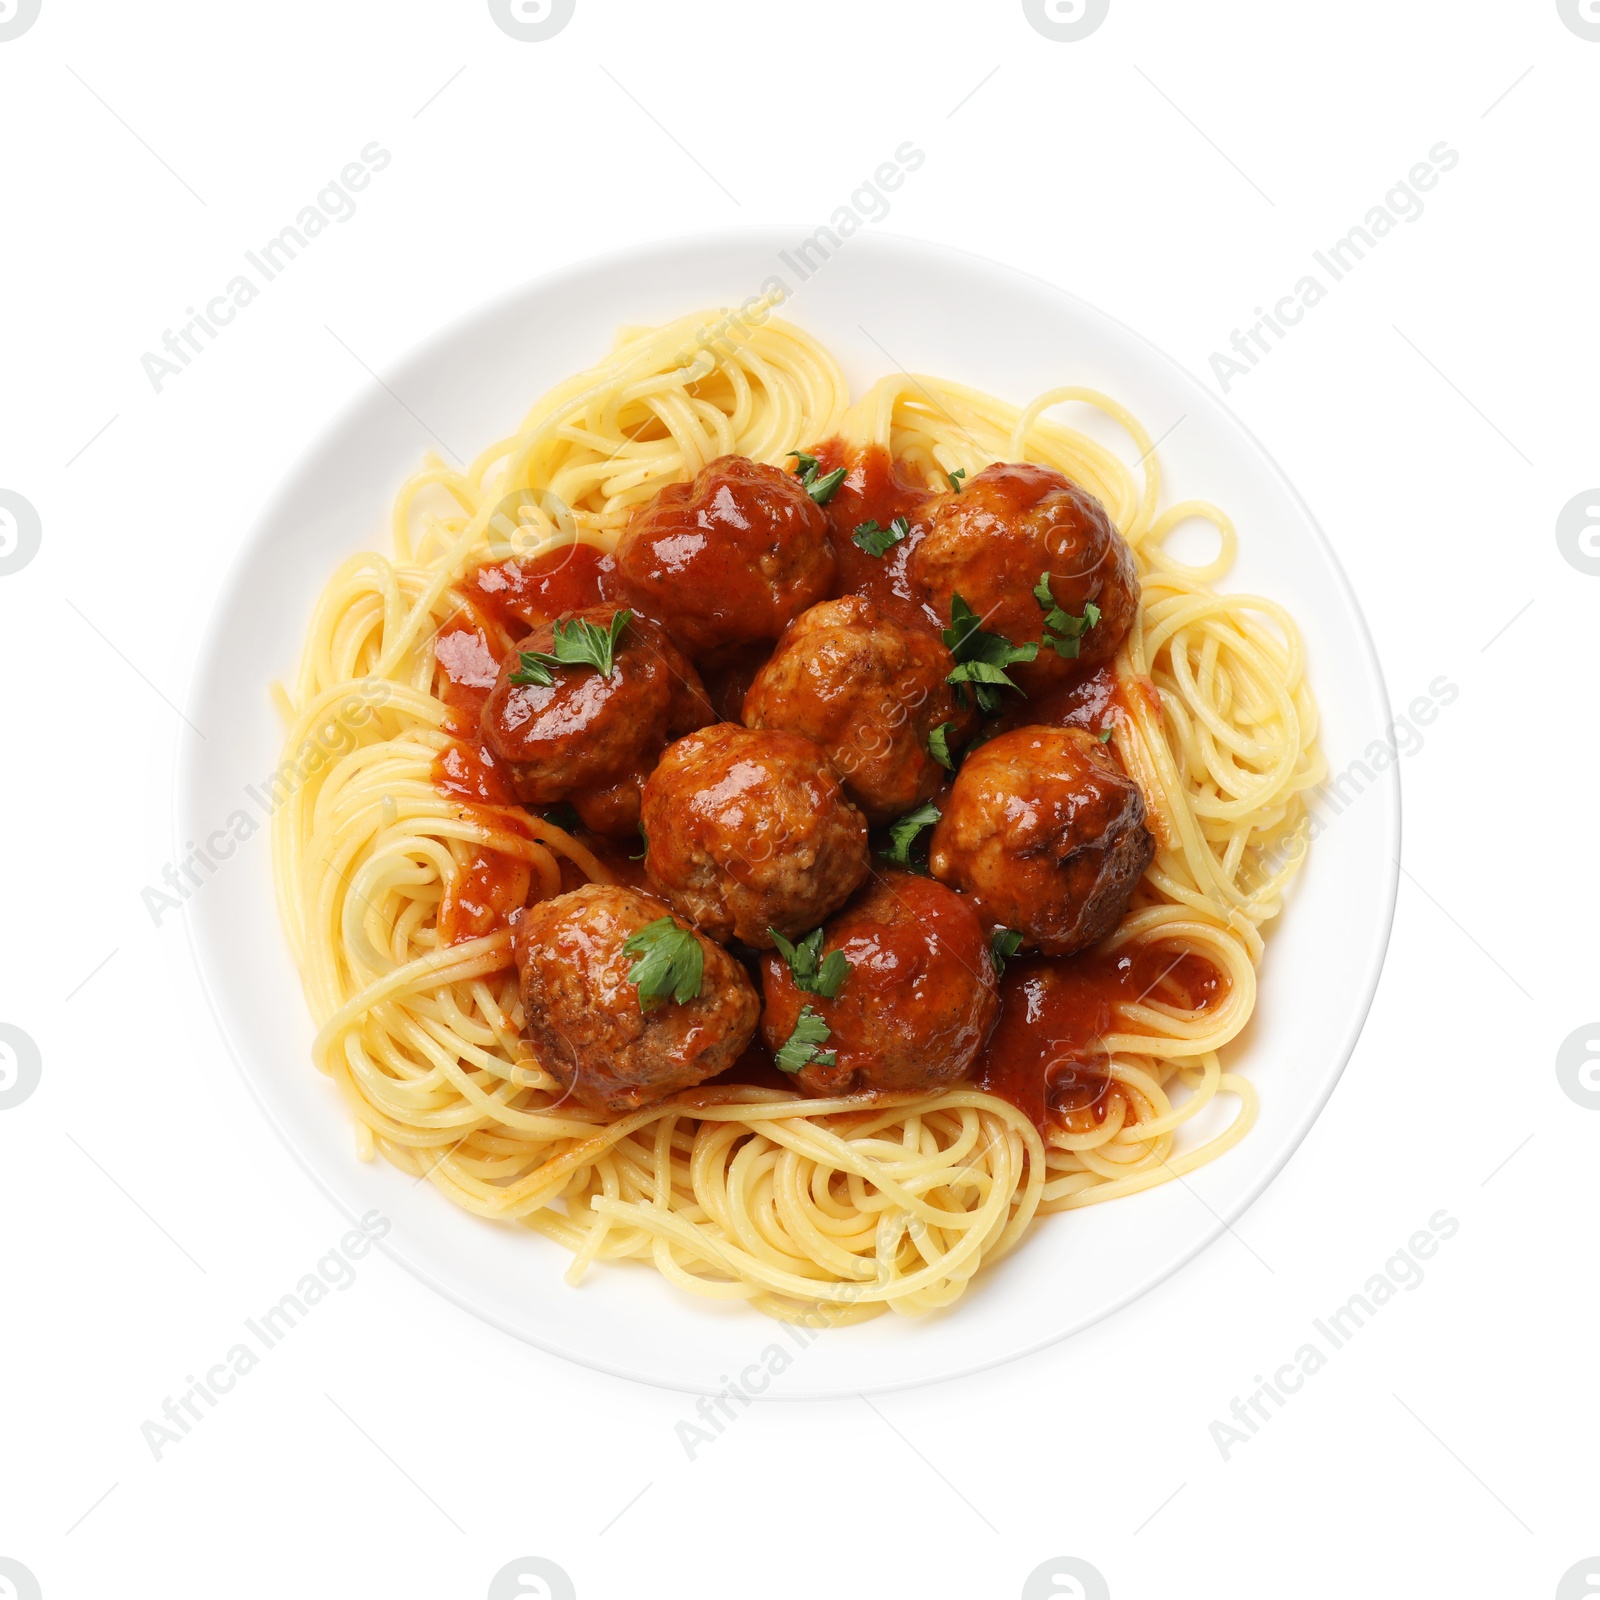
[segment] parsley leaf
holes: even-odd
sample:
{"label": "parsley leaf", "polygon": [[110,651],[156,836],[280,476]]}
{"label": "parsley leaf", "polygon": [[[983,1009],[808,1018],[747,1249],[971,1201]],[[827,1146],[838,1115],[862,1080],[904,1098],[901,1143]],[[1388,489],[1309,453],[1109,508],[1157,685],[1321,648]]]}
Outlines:
{"label": "parsley leaf", "polygon": [[1023,932],[1005,928],[995,930],[991,937],[991,956],[997,977],[1004,974],[1007,962],[1017,954],[1023,940]]}
{"label": "parsley leaf", "polygon": [[797,463],[796,474],[812,499],[819,505],[826,505],[848,474],[848,468],[840,467],[819,478],[818,473],[820,465],[818,458],[798,450],[786,452],[795,458]]}
{"label": "parsley leaf", "polygon": [[832,1067],[836,1065],[836,1052],[818,1049],[830,1038],[831,1030],[825,1020],[808,1004],[801,1008],[790,1037],[775,1055],[775,1064],[782,1072],[795,1073],[813,1062],[822,1066]]}
{"label": "parsley leaf", "polygon": [[638,829],[641,849],[637,855],[629,855],[628,860],[633,861],[643,861],[648,853],[648,841],[644,830],[642,826]]}
{"label": "parsley leaf", "polygon": [[569,833],[581,825],[581,821],[575,809],[567,802],[562,802],[542,809],[538,813],[543,820]]}
{"label": "parsley leaf", "polygon": [[962,481],[967,477],[966,469],[962,468],[946,474],[953,492],[959,493],[963,485]]}
{"label": "parsley leaf", "polygon": [[951,603],[951,627],[942,631],[942,637],[958,664],[945,680],[954,685],[971,684],[979,707],[984,713],[993,713],[1001,704],[999,690],[1003,686],[1021,691],[1002,669],[1011,664],[1036,660],[1038,643],[1013,644],[1002,636],[986,632],[979,627],[979,619],[961,595],[955,594]]}
{"label": "parsley leaf", "polygon": [[603,628],[584,619],[577,618],[555,623],[552,652],[519,652],[519,669],[508,677],[511,684],[549,686],[555,682],[550,669],[566,666],[590,666],[606,677],[614,673],[616,649],[634,614],[625,608],[614,614],[608,627]]}
{"label": "parsley leaf", "polygon": [[881,557],[895,544],[908,537],[911,528],[906,517],[900,516],[893,519],[887,528],[883,528],[875,519],[858,524],[853,533],[853,542],[866,553],[875,557]]}
{"label": "parsley leaf", "polygon": [[807,486],[809,495],[819,506],[827,504],[847,475],[848,469],[842,466],[827,474],[816,479]]}
{"label": "parsley leaf", "polygon": [[1109,743],[1113,735],[1114,728],[1109,726],[1103,730],[1099,736],[1100,742],[1103,744]]}
{"label": "parsley leaf", "polygon": [[911,850],[914,842],[923,829],[940,820],[941,812],[934,804],[928,802],[898,819],[889,828],[890,848],[880,853],[882,858],[914,871],[925,871],[911,859]]}
{"label": "parsley leaf", "polygon": [[956,770],[956,761],[949,747],[949,738],[955,727],[954,721],[947,721],[936,726],[930,731],[928,741],[929,754],[944,769],[952,772]]}
{"label": "parsley leaf", "polygon": [[835,998],[849,974],[850,962],[842,951],[835,950],[819,961],[825,930],[818,928],[797,943],[791,942],[774,928],[768,928],[778,951],[790,968],[796,986],[805,991],[818,994],[827,999]]}
{"label": "parsley leaf", "polygon": [[1054,648],[1063,659],[1078,659],[1082,635],[1099,623],[1101,610],[1092,602],[1086,603],[1083,616],[1073,616],[1058,605],[1050,588],[1050,574],[1045,571],[1032,591],[1037,601],[1046,614],[1042,644]]}
{"label": "parsley leaf", "polygon": [[664,1004],[669,994],[679,1006],[699,995],[702,986],[704,955],[697,936],[691,931],[678,926],[669,914],[637,930],[624,944],[623,953],[638,956],[628,973],[628,979],[638,990],[641,1010],[648,1012]]}

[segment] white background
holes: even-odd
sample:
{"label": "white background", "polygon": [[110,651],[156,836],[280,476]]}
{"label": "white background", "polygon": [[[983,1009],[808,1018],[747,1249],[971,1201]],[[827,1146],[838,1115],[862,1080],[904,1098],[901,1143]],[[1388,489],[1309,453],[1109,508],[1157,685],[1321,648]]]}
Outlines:
{"label": "white background", "polygon": [[[1592,915],[1596,578],[1562,559],[1554,532],[1562,506],[1600,481],[1593,189],[1600,54],[1545,1],[1324,7],[1119,0],[1090,39],[1054,43],[1010,0],[965,5],[586,0],[553,40],[516,43],[479,3],[120,6],[47,0],[35,25],[0,47],[0,483],[39,511],[39,555],[0,580],[5,918],[0,919],[0,1020],[37,1041],[42,1082],[0,1121],[0,1555],[27,1568],[43,1595],[480,1597],[514,1557],[558,1562],[578,1595],[1015,1596],[1050,1557],[1090,1561],[1116,1596],[1553,1595],[1573,1564],[1597,1555],[1594,1215],[1600,1118],[1558,1086],[1560,1041],[1599,1016]],[[377,1254],[158,1462],[140,1428],[321,1258],[347,1225],[269,1130],[220,1048],[193,976],[179,913],[154,926],[139,897],[171,855],[172,755],[199,632],[225,569],[273,483],[331,416],[436,327],[530,276],[645,239],[754,222],[813,230],[908,138],[928,153],[876,227],[962,245],[1057,281],[1138,328],[1212,385],[1210,360],[1443,139],[1461,162],[1227,399],[1306,495],[1366,606],[1398,711],[1443,674],[1460,690],[1404,761],[1405,868],[1390,958],[1365,1035],[1331,1103],[1290,1165],[1234,1231],[1154,1294],[1067,1344],[981,1377],[865,1400],[761,1405],[689,1459],[676,1431],[694,1401],[567,1366],[470,1319]],[[158,395],[139,362],[373,139],[394,159],[335,224]],[[1443,1208],[1460,1231],[1270,1422],[1225,1460],[1210,1429]]]}

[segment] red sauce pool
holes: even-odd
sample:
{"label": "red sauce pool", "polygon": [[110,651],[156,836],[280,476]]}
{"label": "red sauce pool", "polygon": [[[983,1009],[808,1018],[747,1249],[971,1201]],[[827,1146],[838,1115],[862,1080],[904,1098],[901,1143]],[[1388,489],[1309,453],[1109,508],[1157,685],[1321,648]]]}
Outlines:
{"label": "red sauce pool", "polygon": [[458,587],[478,622],[491,624],[505,635],[504,649],[539,623],[556,619],[565,613],[614,598],[617,586],[615,557],[586,544],[576,544],[535,557],[513,559],[481,567],[469,574]]}
{"label": "red sauce pool", "polygon": [[[1051,1119],[1083,1132],[1103,1121],[1120,1089],[1105,1075],[1101,1039],[1116,1028],[1116,1006],[1145,998],[1194,1010],[1212,1007],[1224,989],[1224,977],[1203,956],[1171,953],[1158,947],[1114,954],[1094,950],[1063,958],[1028,957],[1011,961],[1002,980],[1000,1018],[972,1074],[980,1087],[1009,1101],[1041,1128]],[[1135,1120],[1130,1101],[1128,1121]]]}

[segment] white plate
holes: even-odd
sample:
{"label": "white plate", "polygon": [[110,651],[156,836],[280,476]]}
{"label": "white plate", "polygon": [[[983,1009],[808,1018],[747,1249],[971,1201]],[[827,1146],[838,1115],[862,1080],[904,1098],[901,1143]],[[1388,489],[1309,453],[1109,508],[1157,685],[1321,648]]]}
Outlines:
{"label": "white plate", "polygon": [[[202,840],[238,810],[256,811],[245,790],[276,767],[281,733],[264,680],[292,676],[312,603],[335,565],[360,547],[387,549],[391,496],[437,437],[466,459],[513,428],[535,396],[601,356],[619,324],[657,322],[697,309],[741,303],[777,273],[794,292],[783,314],[826,343],[841,361],[855,392],[897,365],[966,382],[1019,403],[1054,385],[1088,383],[1122,399],[1160,439],[1167,497],[1208,496],[1237,519],[1242,557],[1227,583],[1281,600],[1303,626],[1328,759],[1335,774],[1385,732],[1390,717],[1379,665],[1356,601],[1332,551],[1283,475],[1215,397],[1150,345],[1097,310],[1046,283],[961,253],[873,233],[853,238],[805,282],[781,255],[803,232],[726,235],[638,249],[527,287],[442,334],[361,398],[291,472],[245,542],[202,646],[188,715],[205,740],[187,734],[179,765],[179,840]],[[1241,1146],[1187,1180],[1085,1211],[1048,1218],[952,1310],[926,1322],[890,1316],[816,1338],[768,1393],[816,1397],[918,1384],[992,1365],[1062,1338],[1129,1303],[1199,1253],[1259,1195],[1306,1133],[1351,1053],[1379,978],[1398,878],[1399,790],[1393,767],[1322,834],[1267,950],[1256,1019],[1229,1055],[1261,1091],[1261,1121]],[[786,1335],[757,1313],[682,1296],[645,1266],[598,1267],[578,1290],[564,1286],[565,1252],[525,1229],[478,1220],[384,1163],[357,1162],[348,1112],[308,1059],[312,1026],[278,925],[265,829],[195,896],[186,918],[199,971],[225,1040],[272,1123],[315,1178],[352,1217],[377,1207],[394,1221],[385,1249],[464,1308],[541,1348],[616,1374],[689,1390],[718,1391]]]}

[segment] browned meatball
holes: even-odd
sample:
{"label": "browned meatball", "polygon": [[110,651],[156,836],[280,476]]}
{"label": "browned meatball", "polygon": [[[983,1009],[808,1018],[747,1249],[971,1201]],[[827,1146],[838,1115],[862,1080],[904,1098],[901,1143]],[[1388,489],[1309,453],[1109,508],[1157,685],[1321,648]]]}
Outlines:
{"label": "browned meatball", "polygon": [[763,1037],[775,1053],[790,1039],[802,1006],[810,1006],[831,1029],[819,1050],[834,1057],[832,1065],[813,1060],[801,1068],[794,1079],[808,1095],[933,1090],[964,1077],[995,1022],[998,1004],[997,983],[986,933],[973,909],[955,892],[927,878],[888,872],[826,925],[822,955],[841,950],[849,963],[848,975],[832,999],[800,989],[787,962],[777,953],[763,957]]}
{"label": "browned meatball", "polygon": [[[910,576],[921,598],[943,619],[950,618],[952,599],[958,593],[983,621],[983,627],[1018,644],[1042,640],[1046,613],[1032,591],[1047,571],[1056,605],[1073,617],[1083,617],[1090,602],[1099,607],[1099,621],[1082,634],[1076,661],[1094,667],[1112,659],[1136,614],[1140,587],[1132,551],[1113,526],[1099,501],[1054,469],[1034,465],[996,463],[974,476],[960,491],[942,495],[923,512],[930,529],[911,557]],[[1018,686],[1031,695],[1072,675],[1076,663],[1042,642],[1035,662],[1008,669]]]}
{"label": "browned meatball", "polygon": [[788,472],[735,455],[710,461],[690,483],[670,485],[632,516],[619,544],[616,557],[624,592],[650,615],[661,619],[682,647],[696,658],[715,648],[777,638],[789,621],[828,595],[836,566],[825,515],[797,478]]}
{"label": "browned meatball", "polygon": [[1025,943],[1053,956],[1073,953],[1102,939],[1115,928],[1155,851],[1140,791],[1096,737],[1079,728],[1026,727],[1000,735],[971,753],[958,775],[930,841],[929,863],[934,876],[967,892],[989,924],[1022,932]]}
{"label": "browned meatball", "polygon": [[640,957],[623,949],[634,933],[672,912],[654,897],[621,887],[590,884],[524,909],[513,926],[513,948],[520,975],[527,1036],[536,1048],[540,1062],[580,1104],[595,1110],[624,1113],[711,1078],[731,1066],[754,1034],[759,1008],[757,993],[744,970],[725,950],[673,919],[698,946],[703,963],[698,994],[680,1004],[671,996],[643,1000],[629,974]]}
{"label": "browned meatball", "polygon": [[951,722],[948,738],[959,745],[970,730],[972,713],[958,705],[954,691],[944,680],[955,664],[949,650],[929,632],[897,626],[871,600],[851,596],[814,606],[792,624],[744,698],[744,721],[751,728],[780,729],[802,735],[821,746],[844,781],[846,792],[873,825],[895,818],[935,794],[946,771],[928,752],[931,730]]}
{"label": "browned meatball", "polygon": [[[525,803],[543,806],[570,799],[587,827],[610,836],[630,835],[638,826],[640,788],[666,742],[715,719],[697,674],[657,624],[634,614],[622,632],[608,675],[587,664],[549,667],[550,685],[511,682],[520,669],[520,652],[552,653],[557,623],[545,623],[520,640],[502,666],[480,717],[484,740],[506,765],[512,791]],[[562,621],[584,621],[606,630],[618,609],[612,605],[577,610]]]}
{"label": "browned meatball", "polygon": [[753,947],[773,948],[769,926],[790,937],[812,929],[847,899],[866,876],[869,864],[866,821],[847,798],[823,751],[809,740],[785,732],[752,732],[733,724],[718,724],[691,734],[668,748],[644,789],[642,824],[647,840],[646,866],[652,883],[704,932],[720,940],[736,938]]}

